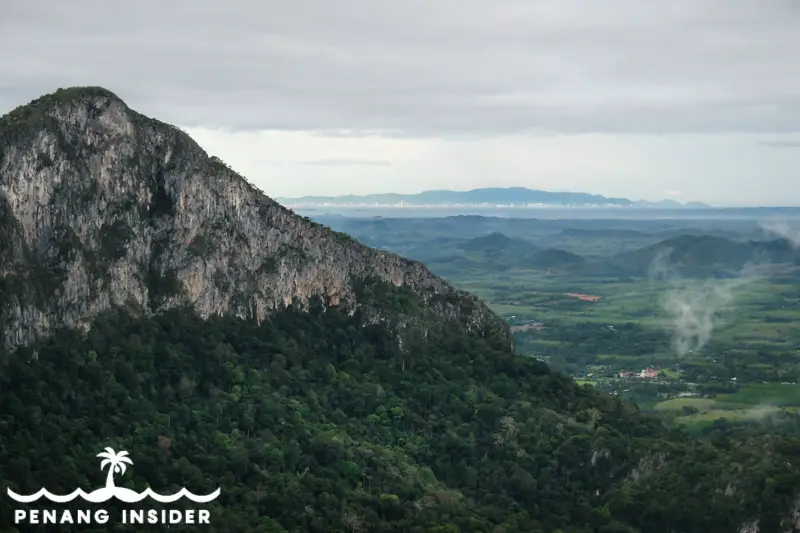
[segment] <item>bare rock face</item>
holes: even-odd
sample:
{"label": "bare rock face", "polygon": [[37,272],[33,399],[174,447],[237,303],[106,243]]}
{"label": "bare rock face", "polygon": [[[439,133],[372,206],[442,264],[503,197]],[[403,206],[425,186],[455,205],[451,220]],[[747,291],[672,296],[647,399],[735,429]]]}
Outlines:
{"label": "bare rock face", "polygon": [[262,320],[272,311],[291,304],[305,306],[317,295],[329,306],[360,307],[354,287],[358,280],[376,279],[411,288],[442,322],[451,322],[472,331],[495,330],[511,342],[506,324],[479,302],[430,273],[422,264],[370,248],[291,212],[260,192],[216,158],[208,156],[191,138],[178,129],[136,113],[111,92],[100,88],[60,89],[0,118],[0,334],[6,347],[25,344],[60,327],[86,328],[97,314],[116,306],[131,306],[151,312],[182,305],[191,306],[202,316],[227,313]]}

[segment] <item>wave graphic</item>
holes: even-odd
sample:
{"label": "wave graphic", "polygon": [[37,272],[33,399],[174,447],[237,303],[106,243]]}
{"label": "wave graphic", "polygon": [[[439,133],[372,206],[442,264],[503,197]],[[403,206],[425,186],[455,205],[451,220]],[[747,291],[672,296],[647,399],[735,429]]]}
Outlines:
{"label": "wave graphic", "polygon": [[31,495],[19,495],[7,487],[7,495],[19,503],[32,503],[43,497],[55,503],[66,503],[74,500],[79,497],[91,503],[102,503],[114,498],[126,503],[135,503],[143,500],[148,497],[162,503],[169,503],[174,502],[184,497],[196,503],[207,503],[217,498],[220,493],[220,487],[208,495],[196,495],[183,488],[173,495],[162,495],[154,492],[149,488],[139,493],[123,487],[104,487],[88,493],[79,488],[67,495],[59,495],[53,494],[43,488]]}

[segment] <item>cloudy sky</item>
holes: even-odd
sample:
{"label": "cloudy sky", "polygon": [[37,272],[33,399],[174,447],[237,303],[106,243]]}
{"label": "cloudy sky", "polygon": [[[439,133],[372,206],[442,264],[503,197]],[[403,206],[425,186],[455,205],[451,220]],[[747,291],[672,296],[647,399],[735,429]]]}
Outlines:
{"label": "cloudy sky", "polygon": [[112,0],[0,0],[0,110],[5,111],[64,85],[103,85],[116,93],[135,109],[186,129],[207,151],[220,157],[272,196],[419,191],[434,188],[466,189],[490,186],[522,186],[649,199],[701,200],[720,205],[800,205],[800,3],[796,0],[673,0],[667,3],[638,0],[280,0],[139,0],[135,2]]}

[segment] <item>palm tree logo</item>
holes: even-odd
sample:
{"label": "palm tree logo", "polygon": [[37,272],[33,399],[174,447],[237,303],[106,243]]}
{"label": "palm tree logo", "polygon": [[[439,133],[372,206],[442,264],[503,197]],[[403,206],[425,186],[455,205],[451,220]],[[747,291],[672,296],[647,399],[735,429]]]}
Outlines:
{"label": "palm tree logo", "polygon": [[128,465],[133,465],[132,461],[128,456],[128,452],[126,451],[115,452],[113,448],[106,447],[104,452],[97,454],[97,458],[103,458],[100,468],[102,472],[107,465],[109,468],[106,480],[106,489],[115,489],[114,478],[114,474],[117,473],[124,475]]}
{"label": "palm tree logo", "polygon": [[162,503],[171,503],[184,497],[197,503],[207,503],[217,498],[220,493],[220,487],[210,494],[202,495],[196,495],[188,491],[185,487],[170,495],[164,495],[156,493],[149,487],[139,493],[125,487],[117,487],[114,482],[115,474],[123,475],[127,469],[127,465],[134,465],[127,451],[116,452],[112,447],[106,447],[104,451],[95,456],[102,459],[100,466],[101,473],[107,466],[108,470],[105,486],[88,493],[80,488],[67,495],[59,495],[53,494],[43,488],[34,494],[21,496],[8,487],[7,492],[10,497],[20,503],[30,503],[44,497],[55,503],[66,503],[78,498],[94,503],[102,503],[114,498],[120,501],[128,503],[136,503],[148,497]]}

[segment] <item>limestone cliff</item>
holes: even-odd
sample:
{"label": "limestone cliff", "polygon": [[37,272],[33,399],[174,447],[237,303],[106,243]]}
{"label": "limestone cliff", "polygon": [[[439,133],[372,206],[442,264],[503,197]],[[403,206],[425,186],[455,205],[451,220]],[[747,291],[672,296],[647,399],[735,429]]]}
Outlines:
{"label": "limestone cliff", "polygon": [[361,279],[374,278],[410,287],[442,321],[457,323],[470,330],[493,328],[509,339],[505,324],[472,296],[454,289],[419,263],[373,249],[297,215],[265,196],[215,157],[209,157],[188,135],[176,128],[138,114],[108,90],[98,88],[63,89],[17,109],[0,119],[0,332],[7,346],[24,344],[61,326],[85,328],[97,314],[114,306],[133,305],[149,312],[188,303],[202,316],[226,313],[262,319],[271,311],[291,303],[307,305],[311,297],[319,296],[330,305],[359,307],[353,284]]}

